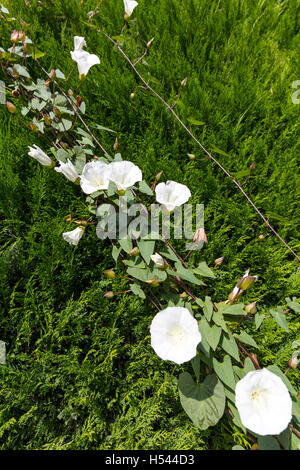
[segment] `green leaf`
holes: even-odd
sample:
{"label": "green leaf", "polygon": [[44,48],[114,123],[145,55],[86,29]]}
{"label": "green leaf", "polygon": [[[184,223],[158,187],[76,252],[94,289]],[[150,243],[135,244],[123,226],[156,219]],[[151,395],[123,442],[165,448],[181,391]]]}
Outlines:
{"label": "green leaf", "polygon": [[220,338],[222,330],[219,326],[215,325],[214,324],[211,328],[207,321],[204,317],[200,320],[199,324],[199,328],[201,333],[206,339],[208,343],[214,351],[215,351],[218,345]]}
{"label": "green leaf", "polygon": [[286,301],[288,306],[297,313],[300,313],[300,304],[297,299],[296,297],[293,297],[292,301],[290,298],[285,298]]}
{"label": "green leaf", "polygon": [[151,196],[153,195],[153,191],[151,189],[145,181],[140,181],[139,184],[139,190],[143,193]]}
{"label": "green leaf", "polygon": [[147,264],[149,264],[151,259],[151,254],[152,256],[154,251],[155,245],[155,240],[147,240],[139,239],[141,240],[137,240],[137,244],[140,251],[141,255],[144,259]]}
{"label": "green leaf", "polygon": [[189,417],[192,421],[199,429],[204,430],[211,426],[215,426],[224,413],[225,407],[225,397],[223,384],[220,382],[215,374],[207,376],[201,384],[196,384],[191,376],[187,371],[179,375],[178,385],[180,400],[183,407]]}
{"label": "green leaf", "polygon": [[131,238],[128,235],[126,238],[120,239],[118,241],[122,249],[127,253],[129,253],[133,248],[133,246]]}
{"label": "green leaf", "polygon": [[235,340],[233,336],[230,332],[225,333],[223,331],[222,336],[220,343],[220,346],[237,361],[239,362],[240,359],[239,354],[238,347]]}
{"label": "green leaf", "polygon": [[182,279],[197,285],[203,285],[203,283],[195,277],[191,271],[187,269],[182,266],[181,262],[177,261],[175,264],[176,271],[168,270],[167,269],[168,274],[172,275],[173,276],[178,276]]}
{"label": "green leaf", "polygon": [[14,67],[18,74],[21,76],[28,78],[30,78],[30,75],[25,67],[20,65],[21,64],[15,64]]}
{"label": "green leaf", "polygon": [[277,309],[278,310],[270,309],[269,311],[274,319],[278,325],[282,327],[284,330],[288,332],[288,325],[285,314],[284,315],[282,307],[278,306]]}
{"label": "green leaf", "polygon": [[213,367],[215,372],[218,376],[221,381],[234,391],[235,389],[236,383],[233,369],[231,359],[229,355],[225,355],[223,363],[219,362],[216,358],[213,358]]}
{"label": "green leaf", "polygon": [[291,450],[300,450],[300,439],[293,433],[291,433]]}
{"label": "green leaf", "polygon": [[116,263],[117,261],[117,260],[121,251],[121,247],[119,248],[115,245],[114,244],[112,251],[112,256],[115,261]]}
{"label": "green leaf", "polygon": [[61,79],[65,79],[65,75],[64,74],[60,69],[56,69],[55,72],[56,73],[56,77]]}
{"label": "green leaf", "polygon": [[280,377],[287,387],[292,396],[296,398],[297,396],[297,391],[295,390],[290,382],[287,377],[279,368],[279,367],[275,365],[270,365],[272,366],[268,366],[267,369]]}
{"label": "green leaf", "polygon": [[223,316],[224,315],[243,316],[245,316],[247,312],[244,309],[244,305],[243,303],[239,303],[239,304],[230,305],[226,304],[224,309],[222,309]]}
{"label": "green leaf", "polygon": [[259,450],[281,450],[279,445],[277,441],[274,437],[270,436],[259,436],[258,439],[258,444]]}
{"label": "green leaf", "polygon": [[201,276],[211,278],[215,278],[215,274],[213,272],[208,266],[206,262],[200,262],[198,266],[198,267],[193,269],[193,272]]}
{"label": "green leaf", "polygon": [[285,450],[289,450],[290,449],[291,437],[292,430],[288,427],[282,433],[278,435],[278,438],[282,446],[283,446]]}
{"label": "green leaf", "polygon": [[37,48],[31,44],[27,44],[27,52],[31,55],[33,59],[37,59],[43,57],[46,53],[41,51]]}
{"label": "green leaf", "polygon": [[197,120],[193,118],[187,118],[187,119],[192,125],[201,126],[205,125],[206,123],[202,121]]}
{"label": "green leaf", "polygon": [[255,321],[256,329],[258,330],[262,323],[265,317],[265,314],[263,313],[257,312],[255,315]]}
{"label": "green leaf", "polygon": [[197,354],[191,361],[191,362],[197,381],[199,381],[200,377],[200,365],[201,363],[200,358]]}
{"label": "green leaf", "polygon": [[207,320],[210,321],[212,317],[213,311],[213,307],[212,302],[210,297],[206,296],[205,299],[205,303],[203,309],[203,311]]}
{"label": "green leaf", "polygon": [[96,124],[95,127],[99,130],[103,130],[109,132],[115,133],[117,132],[109,128],[104,127],[100,125]]}
{"label": "green leaf", "polygon": [[130,287],[133,293],[143,299],[147,298],[146,297],[143,291],[139,285],[135,283],[136,284],[130,284]]}
{"label": "green leaf", "polygon": [[239,334],[234,334],[234,338],[235,337],[241,342],[254,347],[256,348],[260,348],[259,347],[253,338],[248,334],[244,331],[243,331]]}
{"label": "green leaf", "polygon": [[232,450],[236,450],[240,451],[241,450],[245,450],[242,446],[238,445],[236,445],[232,447]]}
{"label": "green leaf", "polygon": [[213,314],[212,319],[215,324],[219,326],[226,332],[228,332],[228,330],[223,316],[221,312],[220,311],[216,312],[214,310]]}

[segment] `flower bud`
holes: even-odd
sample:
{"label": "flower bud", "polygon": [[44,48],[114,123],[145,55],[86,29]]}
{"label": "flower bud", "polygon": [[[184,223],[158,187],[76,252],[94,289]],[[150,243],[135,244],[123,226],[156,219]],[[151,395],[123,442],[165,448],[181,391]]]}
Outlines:
{"label": "flower bud", "polygon": [[239,290],[235,288],[229,295],[228,298],[229,302],[231,303],[236,300],[242,295],[243,291],[241,290]]}
{"label": "flower bud", "polygon": [[124,196],[126,192],[124,189],[121,189],[117,191],[117,194],[120,196]]}
{"label": "flower bud", "polygon": [[62,113],[61,112],[56,106],[53,106],[53,111],[56,117],[60,118]]}
{"label": "flower bud", "polygon": [[52,69],[49,74],[49,78],[52,80],[55,80],[56,78],[56,71],[53,69]]}
{"label": "flower bud", "polygon": [[104,296],[106,298],[113,298],[114,297],[114,293],[111,291],[109,291],[105,293]]}
{"label": "flower bud", "polygon": [[154,36],[150,41],[149,40],[146,46],[148,50],[151,46],[154,40]]}
{"label": "flower bud", "polygon": [[17,30],[13,30],[13,34],[12,32],[10,40],[15,43],[18,42],[19,34]]}
{"label": "flower bud", "polygon": [[12,73],[15,78],[19,78],[20,76],[16,69],[14,68],[13,67]]}
{"label": "flower bud", "polygon": [[26,40],[26,36],[24,31],[19,31],[18,34],[18,40],[22,42],[24,42]]}
{"label": "flower bud", "polygon": [[132,101],[133,100],[135,96],[135,94],[136,93],[132,92],[129,97]]}
{"label": "flower bud", "polygon": [[79,94],[76,98],[76,106],[79,107],[80,106],[82,101],[82,98]]}
{"label": "flower bud", "polygon": [[50,86],[51,80],[49,79],[45,81],[45,86],[48,87]]}
{"label": "flower bud", "polygon": [[116,276],[114,271],[112,270],[105,270],[104,273],[105,277],[109,279],[114,279],[115,277]]}
{"label": "flower bud", "polygon": [[45,124],[49,126],[51,125],[51,119],[48,115],[44,114],[43,117]]}
{"label": "flower bud", "polygon": [[129,253],[130,256],[135,256],[139,255],[140,251],[138,247],[134,247]]}
{"label": "flower bud", "polygon": [[197,229],[193,238],[193,242],[196,243],[200,243],[202,241],[207,244],[208,242],[206,234],[204,228],[200,228],[198,229]]}
{"label": "flower bud", "polygon": [[195,154],[192,154],[188,153],[187,156],[188,156],[190,160],[194,160],[196,158]]}
{"label": "flower bud", "polygon": [[224,257],[222,257],[215,259],[215,260],[214,262],[216,266],[218,266],[222,264],[224,260]]}
{"label": "flower bud", "polygon": [[153,287],[158,287],[160,284],[158,280],[154,278],[155,279],[153,279],[146,281],[146,283]]}
{"label": "flower bud", "polygon": [[28,28],[29,26],[29,24],[28,24],[22,19],[20,19],[20,23],[22,27],[22,28],[25,32]]}
{"label": "flower bud", "polygon": [[15,98],[16,98],[20,95],[20,91],[18,90],[14,90],[13,89],[12,94],[14,97]]}
{"label": "flower bud", "polygon": [[13,114],[17,113],[16,112],[16,108],[14,104],[10,102],[8,102],[6,103],[8,111]]}
{"label": "flower bud", "polygon": [[184,298],[183,299],[188,297],[188,295],[185,291],[183,292],[179,295],[180,298]]}
{"label": "flower bud", "polygon": [[266,237],[262,234],[258,236],[258,241],[263,241],[265,238]]}
{"label": "flower bud", "polygon": [[257,278],[257,276],[247,276],[243,278],[237,283],[237,285],[240,289],[245,290],[249,289],[253,284]]}
{"label": "flower bud", "polygon": [[154,263],[156,268],[157,267],[159,269],[165,269],[166,265],[165,266],[165,262],[163,258],[160,254],[156,253],[155,254],[150,256],[151,259]]}
{"label": "flower bud", "polygon": [[245,311],[250,314],[255,314],[257,311],[256,305],[256,301],[254,302],[253,302],[249,304],[245,307]]}
{"label": "flower bud", "polygon": [[297,356],[294,356],[289,360],[288,365],[290,368],[295,369],[297,368],[299,362]]}
{"label": "flower bud", "polygon": [[182,87],[186,86],[187,81],[187,77],[186,77],[181,81],[181,85]]}
{"label": "flower bud", "polygon": [[84,227],[84,229],[86,225],[87,227],[88,222],[85,220],[80,219],[78,220],[74,220],[74,224],[75,223]]}
{"label": "flower bud", "polygon": [[116,151],[119,149],[119,144],[118,139],[117,137],[113,146],[113,150]]}
{"label": "flower bud", "polygon": [[68,143],[61,141],[59,142],[61,146],[65,149],[69,148],[69,147]]}
{"label": "flower bud", "polygon": [[159,181],[163,173],[163,171],[161,171],[157,174],[156,175],[155,177],[156,181]]}
{"label": "flower bud", "polygon": [[71,96],[69,97],[73,96],[74,93],[73,93],[72,89],[69,88],[68,91],[68,96]]}

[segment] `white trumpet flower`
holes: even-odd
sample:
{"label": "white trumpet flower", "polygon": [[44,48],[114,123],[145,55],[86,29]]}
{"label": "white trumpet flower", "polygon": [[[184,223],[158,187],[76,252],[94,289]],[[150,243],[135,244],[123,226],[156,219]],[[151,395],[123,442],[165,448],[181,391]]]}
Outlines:
{"label": "white trumpet flower", "polygon": [[128,20],[132,14],[136,6],[138,6],[138,2],[134,0],[123,0],[124,4],[125,12],[124,16],[125,20]]}
{"label": "white trumpet flower", "polygon": [[64,162],[59,161],[60,166],[59,167],[55,167],[54,170],[58,172],[63,174],[67,179],[74,183],[79,181],[80,177],[75,168],[75,167],[72,162],[68,159],[67,163],[62,163]]}
{"label": "white trumpet flower", "polygon": [[282,379],[265,368],[250,372],[236,384],[235,393],[235,403],[240,415],[242,424],[251,431],[259,435],[277,435],[285,430],[292,418],[292,403],[290,395],[287,388]]}
{"label": "white trumpet flower", "polygon": [[142,181],[142,173],[139,167],[129,161],[117,161],[109,164],[110,170],[109,179],[116,184],[118,191],[124,191],[128,188],[132,186],[137,182]]}
{"label": "white trumpet flower", "polygon": [[84,37],[76,36],[74,38],[74,50],[81,50],[87,45]]}
{"label": "white trumpet flower", "polygon": [[198,328],[198,324],[196,320],[191,314],[188,309],[181,307],[169,307],[157,313],[153,319],[150,327],[151,341],[151,345],[159,357],[164,360],[169,360],[179,364],[189,361],[197,355],[197,346],[201,340],[201,335]]}
{"label": "white trumpet flower", "polygon": [[108,178],[110,171],[109,165],[101,161],[91,161],[86,164],[83,169],[80,181],[81,188],[86,194],[90,194],[99,190],[104,190],[108,188],[109,182]]}
{"label": "white trumpet flower", "polygon": [[72,59],[77,63],[80,78],[87,75],[90,68],[94,65],[100,64],[100,60],[97,55],[88,53],[88,52],[83,50],[83,47],[87,45],[84,37],[76,36],[74,38],[74,51],[70,51]]}
{"label": "white trumpet flower", "polygon": [[28,153],[29,155],[38,161],[43,165],[49,167],[53,167],[55,164],[53,160],[49,157],[36,145],[35,145],[32,147],[29,146],[30,151]]}
{"label": "white trumpet flower", "polygon": [[156,200],[169,212],[173,211],[175,208],[180,206],[188,201],[191,196],[191,193],[188,187],[182,184],[172,181],[168,181],[165,183],[160,183],[156,186],[155,190],[156,194]]}
{"label": "white trumpet flower", "polygon": [[77,246],[84,232],[85,228],[86,227],[80,226],[75,229],[71,231],[67,232],[64,232],[62,235],[65,241],[69,242],[68,243]]}

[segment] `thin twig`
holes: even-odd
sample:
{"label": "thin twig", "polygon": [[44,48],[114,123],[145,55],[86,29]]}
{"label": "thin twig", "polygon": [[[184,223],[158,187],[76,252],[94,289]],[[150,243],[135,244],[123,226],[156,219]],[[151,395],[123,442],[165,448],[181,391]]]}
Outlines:
{"label": "thin twig", "polygon": [[190,130],[179,117],[171,106],[150,86],[138,71],[135,66],[117,42],[113,40],[110,36],[103,32],[102,32],[106,38],[110,40],[114,44],[124,57],[137,75],[147,88],[149,90],[165,105],[175,118],[197,144],[208,156],[212,160],[232,181],[238,188],[254,209],[259,215],[268,227],[285,246],[300,262],[300,258],[293,250],[283,239],[270,224],[248,195],[244,190],[239,182],[235,180],[231,174],[222,166],[200,142],[193,134]]}

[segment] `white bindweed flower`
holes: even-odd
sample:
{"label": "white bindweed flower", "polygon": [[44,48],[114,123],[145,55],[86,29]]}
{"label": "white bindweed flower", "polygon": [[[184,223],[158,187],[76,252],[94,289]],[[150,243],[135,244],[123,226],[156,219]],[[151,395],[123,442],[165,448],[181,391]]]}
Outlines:
{"label": "white bindweed flower", "polygon": [[161,269],[164,268],[165,264],[163,257],[160,254],[156,253],[155,254],[150,256],[151,260],[154,262],[156,267]]}
{"label": "white bindweed flower", "polygon": [[87,45],[84,37],[76,36],[74,38],[74,50],[81,50]]}
{"label": "white bindweed flower", "polygon": [[134,0],[123,0],[124,2],[125,13],[124,16],[125,20],[128,20],[132,14],[136,6],[138,6],[138,2]]}
{"label": "white bindweed flower", "polygon": [[100,60],[97,55],[88,53],[88,52],[83,50],[83,47],[87,45],[84,37],[76,36],[74,38],[74,51],[70,51],[72,59],[77,63],[80,79],[87,74],[89,70],[93,65],[100,64]]}
{"label": "white bindweed flower", "polygon": [[259,370],[249,372],[247,375],[236,384],[235,393],[235,403],[240,415],[242,424],[251,431],[259,435],[277,435],[286,429],[292,418],[292,403],[290,395],[287,388],[282,379],[267,369],[264,368]]}
{"label": "white bindweed flower", "polygon": [[186,203],[191,196],[191,193],[188,187],[182,184],[172,181],[168,181],[165,183],[160,183],[156,186],[155,190],[156,194],[156,200],[169,212],[173,211],[177,207],[181,206],[182,204]]}
{"label": "white bindweed flower", "polygon": [[73,230],[74,231],[64,232],[62,235],[65,241],[66,241],[71,244],[77,246],[84,232],[85,228],[86,227],[80,226]]}
{"label": "white bindweed flower", "polygon": [[128,188],[132,186],[137,182],[142,181],[142,173],[139,167],[129,161],[117,161],[109,164],[110,172],[109,179],[116,184],[118,191],[124,191]]}
{"label": "white bindweed flower", "polygon": [[151,345],[159,357],[164,360],[169,360],[179,364],[189,361],[197,355],[197,346],[201,340],[201,335],[198,328],[198,324],[196,320],[191,314],[188,309],[181,307],[169,307],[157,313],[153,319],[150,327],[151,341]]}
{"label": "white bindweed flower", "polygon": [[80,184],[82,189],[86,194],[90,194],[99,190],[104,190],[108,188],[109,182],[108,178],[110,171],[109,165],[103,162],[99,161],[91,161],[86,164],[83,169],[81,177]]}
{"label": "white bindweed flower", "polygon": [[67,163],[62,163],[64,162],[59,161],[60,166],[59,167],[55,167],[54,170],[58,172],[63,174],[67,179],[75,183],[79,181],[80,177],[77,172],[72,162],[68,159]]}
{"label": "white bindweed flower", "polygon": [[53,167],[55,164],[52,159],[45,154],[37,145],[35,145],[32,147],[29,146],[30,151],[28,153],[29,155],[38,161],[43,165],[49,167]]}

